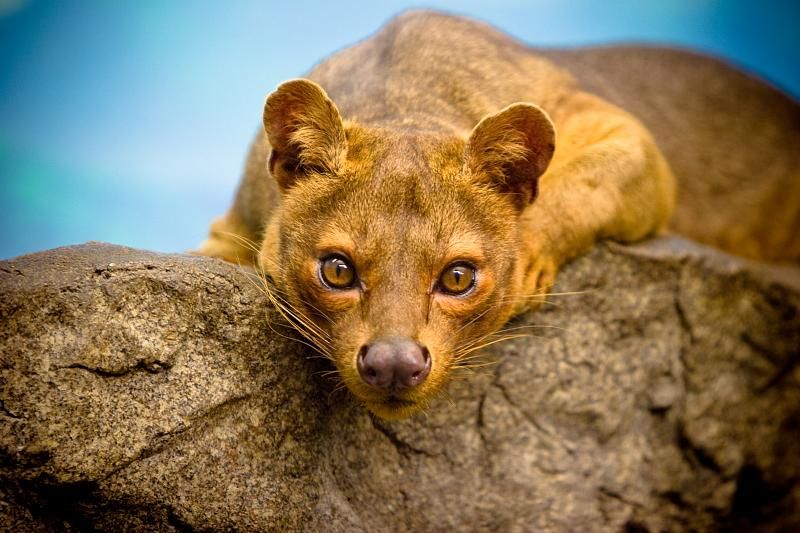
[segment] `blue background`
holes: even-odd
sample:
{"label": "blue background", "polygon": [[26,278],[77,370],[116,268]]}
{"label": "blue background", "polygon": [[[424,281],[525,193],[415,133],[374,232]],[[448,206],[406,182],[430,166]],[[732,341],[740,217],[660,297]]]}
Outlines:
{"label": "blue background", "polygon": [[[250,139],[258,127],[264,96],[282,80],[300,75],[323,57],[374,32],[388,17],[413,5],[400,1],[352,3],[345,2],[179,1],[142,0],[137,2],[0,0],[0,259],[58,245],[98,240],[163,251],[183,251],[203,240],[210,218],[223,212],[230,203]],[[428,6],[481,18],[531,44],[556,46],[631,41],[680,44],[720,55],[757,73],[795,95],[800,95],[800,2],[715,0],[615,1],[580,0],[494,1],[430,1]]]}

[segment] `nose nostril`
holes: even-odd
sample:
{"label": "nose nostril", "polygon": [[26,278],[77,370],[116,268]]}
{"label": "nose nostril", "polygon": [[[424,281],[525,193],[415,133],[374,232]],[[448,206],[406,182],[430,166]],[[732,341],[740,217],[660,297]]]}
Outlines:
{"label": "nose nostril", "polygon": [[410,372],[406,386],[417,386],[426,380],[431,368],[431,359],[429,351],[426,346],[419,346],[419,357],[412,372]]}
{"label": "nose nostril", "polygon": [[358,355],[358,359],[360,362],[363,361],[367,353],[369,346],[365,343],[360,349]]}
{"label": "nose nostril", "polygon": [[367,368],[366,370],[366,374],[368,378],[373,378],[377,377],[377,372],[372,368]]}

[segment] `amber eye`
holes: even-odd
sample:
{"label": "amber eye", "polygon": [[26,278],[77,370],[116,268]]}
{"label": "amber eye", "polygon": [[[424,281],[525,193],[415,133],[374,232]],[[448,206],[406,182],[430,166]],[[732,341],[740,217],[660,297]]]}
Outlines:
{"label": "amber eye", "polygon": [[350,288],[354,285],[356,278],[354,268],[348,260],[339,255],[332,255],[322,259],[320,265],[320,275],[324,283],[328,286],[335,289],[346,289]]}
{"label": "amber eye", "polygon": [[475,285],[476,275],[476,269],[470,265],[465,263],[456,263],[447,267],[440,275],[438,285],[443,292],[454,295],[462,295],[468,292]]}

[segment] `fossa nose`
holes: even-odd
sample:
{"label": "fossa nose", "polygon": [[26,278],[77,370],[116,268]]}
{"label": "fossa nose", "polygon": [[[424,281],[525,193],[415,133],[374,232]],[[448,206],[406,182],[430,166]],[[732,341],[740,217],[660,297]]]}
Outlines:
{"label": "fossa nose", "polygon": [[418,386],[426,380],[431,368],[431,359],[428,349],[411,339],[402,337],[392,337],[377,340],[361,347],[357,362],[358,371],[362,379],[372,387],[386,393],[393,393]]}

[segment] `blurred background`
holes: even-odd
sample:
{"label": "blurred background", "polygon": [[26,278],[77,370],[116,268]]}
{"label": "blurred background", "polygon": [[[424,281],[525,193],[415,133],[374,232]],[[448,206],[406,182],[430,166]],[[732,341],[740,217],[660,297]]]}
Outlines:
{"label": "blurred background", "polygon": [[[0,0],[0,259],[62,245],[98,240],[161,251],[184,251],[203,241],[211,218],[224,212],[232,198],[249,142],[259,125],[264,96],[283,80],[301,75],[325,56],[372,33],[394,13],[418,5],[400,1],[368,2],[160,1],[112,2],[101,0]],[[797,97],[800,93],[800,2],[717,0],[612,1],[580,0],[427,1],[427,6],[483,19],[526,42],[537,46],[572,46],[629,41],[687,46],[723,57],[754,72]]]}

